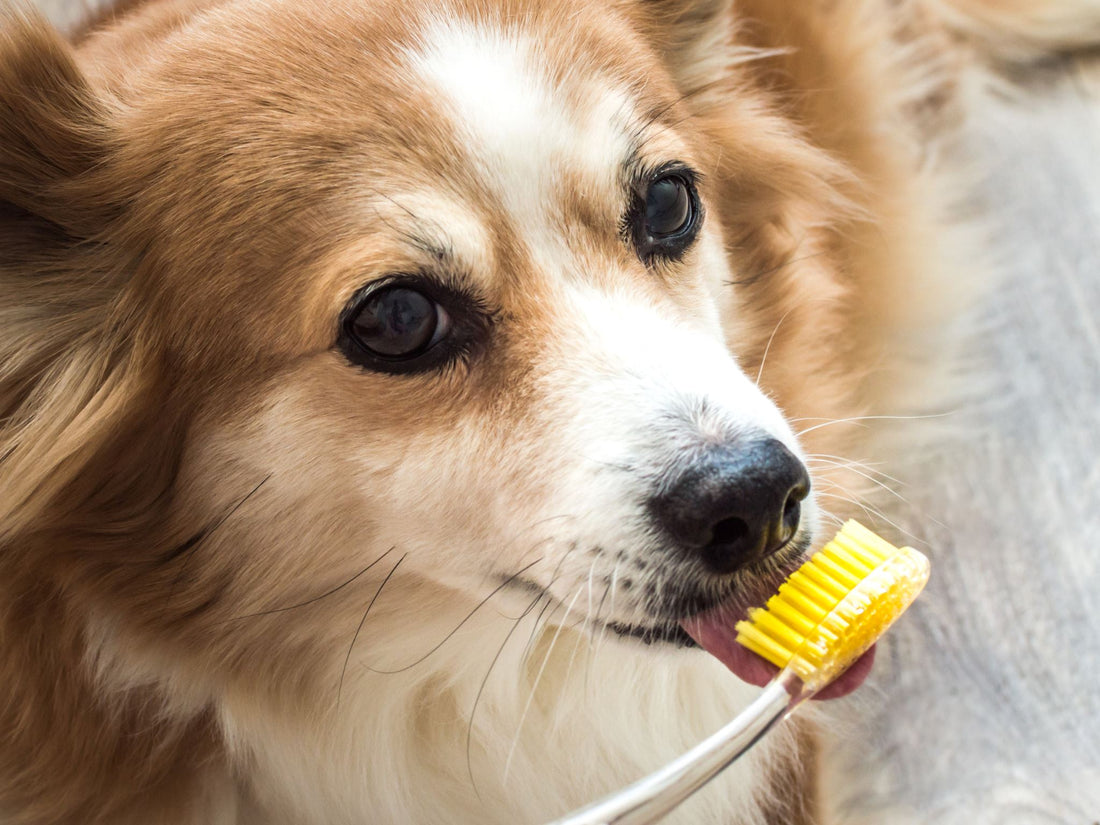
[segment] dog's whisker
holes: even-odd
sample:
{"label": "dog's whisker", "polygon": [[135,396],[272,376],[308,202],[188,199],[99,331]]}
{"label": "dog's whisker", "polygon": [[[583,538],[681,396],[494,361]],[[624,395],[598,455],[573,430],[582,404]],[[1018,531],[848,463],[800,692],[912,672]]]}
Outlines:
{"label": "dog's whisker", "polygon": [[[441,246],[439,242],[425,237],[424,233],[412,232],[400,227],[394,227],[384,218],[379,210],[375,210],[376,215],[399,236],[405,239],[413,246],[426,252],[438,260],[445,260],[453,255],[453,251],[449,245]],[[446,228],[434,220],[426,219],[412,211],[409,207],[383,191],[375,189],[371,192],[392,204],[403,212],[417,225],[434,229],[437,238],[446,238]]]}
{"label": "dog's whisker", "polygon": [[[597,605],[593,620],[593,626],[598,629],[593,631],[592,638],[589,643],[585,666],[584,689],[585,695],[589,695],[590,674],[597,647],[607,630],[607,623],[601,621],[602,612],[610,594],[612,582],[608,577],[605,586],[604,591]],[[618,561],[615,566],[617,570]]]}
{"label": "dog's whisker", "polygon": [[[569,629],[577,632],[559,686],[559,696],[563,696],[570,683],[578,653],[582,645],[591,645],[591,640],[587,632],[588,623],[591,617],[590,613],[579,622],[575,622]],[[582,592],[578,589],[578,596]]]}
{"label": "dog's whisker", "polygon": [[[519,661],[520,666],[519,671],[525,673],[535,639],[542,633],[557,609],[566,606],[544,591],[541,597],[545,602],[533,622],[532,631]],[[502,774],[503,782],[507,783],[513,758],[524,722],[533,700],[539,679],[547,663],[544,659],[526,699],[523,710],[517,723],[515,735],[510,745]]]}
{"label": "dog's whisker", "polygon": [[[674,108],[696,96],[715,89],[727,82],[723,79],[704,83],[682,94],[677,98],[648,115],[645,121],[631,131],[631,144],[641,144],[644,133],[666,114]],[[658,130],[653,135],[658,135],[670,128],[671,124]]]}
{"label": "dog's whisker", "polygon": [[826,492],[819,492],[818,495],[836,499],[856,506],[862,509],[869,518],[877,519],[888,524],[900,533],[906,536],[916,544],[925,545],[925,541],[886,516],[883,512],[872,506],[858,500],[850,495],[842,495]]}
{"label": "dog's whisker", "polygon": [[[601,635],[606,628],[606,623],[601,620],[603,609],[612,591],[612,586],[614,578],[618,571],[621,561],[616,561],[613,570],[612,576],[607,578],[604,591],[596,608],[595,621],[601,625]],[[613,599],[612,605],[609,615],[613,615]]]}
{"label": "dog's whisker", "polygon": [[861,476],[872,483],[885,489],[896,495],[901,495],[890,485],[895,484],[900,487],[906,486],[904,483],[893,479],[884,473],[878,473],[872,468],[867,468],[856,462],[823,458],[807,458],[806,465],[811,468],[819,469],[825,478],[835,470],[840,471],[850,471]]}
{"label": "dog's whisker", "polygon": [[636,468],[630,464],[623,462],[611,462],[595,458],[585,454],[580,454],[583,459],[599,466],[625,473],[633,472]]}
{"label": "dog's whisker", "polygon": [[480,684],[469,716],[466,735],[466,759],[468,774],[472,787],[477,798],[481,801],[481,797],[475,781],[472,763],[472,751],[473,727],[477,708],[491,674],[494,669],[510,639],[522,621],[530,612],[541,598],[541,594],[533,599],[523,613],[514,620],[492,660]]}
{"label": "dog's whisker", "polygon": [[[916,541],[924,544],[923,540],[905,531],[893,522],[887,519],[885,515],[878,510],[873,508],[862,496],[857,495],[834,479],[824,479],[831,485],[826,490],[835,490],[849,497],[853,504],[857,498],[863,505],[866,513],[869,507],[875,515],[908,535]],[[929,512],[917,507],[914,503],[882,483],[876,482],[881,487],[891,493],[898,499],[914,510],[919,510],[923,519],[944,528],[944,523]]]}
{"label": "dog's whisker", "polygon": [[[509,539],[501,544],[490,560],[486,568],[490,571],[496,568],[496,564],[503,555],[530,531],[549,522],[576,519],[577,515],[569,513],[563,513],[538,519],[521,528]],[[553,539],[549,537],[534,545],[536,547]],[[531,547],[526,552],[530,552],[535,547]],[[491,571],[486,576],[492,576]]]}
{"label": "dog's whisker", "polygon": [[807,455],[807,461],[820,460],[832,460],[846,465],[855,466],[867,472],[885,479],[902,487],[909,486],[906,482],[879,469],[883,462],[871,462],[823,453],[813,453]]}
{"label": "dog's whisker", "polygon": [[337,707],[339,707],[342,695],[343,684],[354,646],[370,612],[383,590],[407,555],[405,553],[395,564],[383,580],[371,599],[357,627],[350,644],[342,667],[338,686],[337,699]]}
{"label": "dog's whisker", "polygon": [[791,420],[791,424],[809,420],[820,420],[824,422],[799,431],[795,434],[800,437],[822,428],[839,424],[851,424],[862,425],[862,422],[873,421],[913,421],[943,418],[953,416],[953,412],[918,415],[873,415],[834,419],[826,419],[804,418]]}
{"label": "dog's whisker", "polygon": [[224,620],[222,624],[251,618],[255,618],[277,614],[290,611],[309,606],[329,597],[350,585],[364,575],[379,563],[395,549],[395,544],[357,573],[339,585],[311,599],[291,605],[237,616]]}
{"label": "dog's whisker", "polygon": [[854,464],[818,458],[820,459],[807,460],[808,464],[818,463],[839,469],[846,470],[856,474],[862,477],[879,488],[892,495],[900,501],[906,504],[911,504],[906,498],[888,485],[864,471],[860,469]]}
{"label": "dog's whisker", "polygon": [[586,578],[587,600],[587,612],[585,616],[585,621],[584,630],[587,632],[589,625],[593,620],[594,614],[593,606],[594,586],[595,571],[604,556],[603,548],[598,548],[596,553],[592,561],[589,566],[588,574]]}
{"label": "dog's whisker", "polygon": [[[558,623],[530,687],[525,705],[517,725],[516,733],[509,751],[505,766],[505,777],[508,774],[521,733],[523,725],[536,694],[537,690],[555,647],[564,629],[569,616],[581,594],[583,590],[579,588],[568,604],[561,603],[557,606],[565,606],[565,611],[562,620]],[[553,615],[552,610],[544,625],[548,624]]]}
{"label": "dog's whisker", "polygon": [[392,675],[406,671],[420,664],[437,651],[449,640],[486,604],[498,593],[509,585],[525,572],[541,562],[543,557],[538,558],[507,578],[481,601],[437,644],[422,656],[408,665],[394,670],[388,670],[369,668],[372,672],[383,675]]}
{"label": "dog's whisker", "polygon": [[[528,548],[528,552],[540,549],[555,542],[554,537],[546,537]],[[499,615],[509,620],[513,620],[518,617],[509,614],[500,608],[495,608],[495,612]],[[525,585],[537,587],[539,583],[532,581],[525,581]],[[541,593],[546,594],[549,586],[541,586]],[[551,584],[555,578],[551,577]],[[539,558],[545,558],[545,555]],[[559,560],[559,568],[561,563]]]}
{"label": "dog's whisker", "polygon": [[164,561],[174,561],[179,558],[183,557],[183,562],[170,587],[168,601],[171,602],[174,598],[177,588],[197,549],[219,529],[270,480],[273,474],[269,474],[256,485],[211,527],[202,531],[164,559]]}
{"label": "dog's whisker", "polygon": [[805,457],[809,460],[817,459],[830,460],[852,464],[870,469],[880,466],[881,462],[868,462],[846,456],[842,456],[823,453],[807,453]]}
{"label": "dog's whisker", "polygon": [[544,617],[548,620],[547,611],[551,609],[555,604],[560,605],[549,592],[549,587],[543,589],[542,595],[545,599],[545,603],[536,617],[526,645],[520,659],[520,664],[525,666],[528,661],[536,639],[540,631],[540,625],[543,621]]}
{"label": "dog's whisker", "polygon": [[566,671],[565,680],[567,682],[572,670],[580,645],[585,643],[591,649],[591,637],[589,629],[593,621],[594,572],[603,555],[603,548],[597,548],[597,552],[590,564],[584,587],[587,595],[587,609],[579,625],[578,642],[573,648]]}
{"label": "dog's whisker", "polygon": [[[759,270],[751,275],[741,278],[725,281],[725,286],[750,286],[762,278],[780,271],[790,266],[825,255],[828,250],[820,250],[813,253],[793,258],[789,258],[782,263],[763,270]],[[797,243],[794,250],[795,254],[803,244],[804,240]]]}
{"label": "dog's whisker", "polygon": [[539,631],[539,622],[546,613],[547,609],[556,603],[560,604],[550,592],[551,587],[557,581],[563,566],[568,558],[578,547],[577,543],[573,542],[559,560],[547,584],[543,587],[542,594],[547,597],[547,603],[541,610],[530,635],[521,658],[521,663],[525,664],[529,657],[533,645]]}
{"label": "dog's whisker", "polygon": [[793,307],[785,313],[784,313],[776,324],[767,342],[755,380],[755,385],[759,387],[768,355],[775,337],[786,318],[794,311],[795,307]]}
{"label": "dog's whisker", "polygon": [[[603,596],[597,609],[597,620],[599,620],[604,603],[610,598],[609,616],[615,616],[614,594],[621,561],[616,561],[611,575],[608,579]],[[599,634],[591,647],[586,668],[585,694],[589,696],[589,675],[595,658],[605,642],[607,637],[608,627],[607,621],[603,621],[600,627]]]}

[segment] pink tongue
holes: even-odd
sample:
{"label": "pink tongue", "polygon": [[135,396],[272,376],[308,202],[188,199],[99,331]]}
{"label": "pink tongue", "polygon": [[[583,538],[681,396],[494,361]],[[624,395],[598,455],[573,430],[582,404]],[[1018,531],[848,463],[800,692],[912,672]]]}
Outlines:
{"label": "pink tongue", "polygon": [[[698,616],[681,621],[681,626],[701,647],[718,659],[736,675],[744,681],[757,686],[766,685],[778,672],[778,668],[740,645],[736,641],[735,623],[742,617],[741,611],[720,607]],[[873,645],[843,674],[830,685],[815,695],[815,699],[831,699],[843,696],[853,691],[863,683],[872,668],[875,649]]]}

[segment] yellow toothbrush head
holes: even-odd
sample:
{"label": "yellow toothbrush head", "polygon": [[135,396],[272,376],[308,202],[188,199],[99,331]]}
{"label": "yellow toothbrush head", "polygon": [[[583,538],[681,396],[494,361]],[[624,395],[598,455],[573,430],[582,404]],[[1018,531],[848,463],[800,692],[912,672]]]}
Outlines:
{"label": "yellow toothbrush head", "polygon": [[921,593],[931,569],[927,557],[910,547],[897,548],[855,521],[848,521],[834,538],[790,576],[763,608],[750,609],[749,618],[736,624],[738,643],[781,668],[791,668],[799,677],[808,691],[815,692],[830,684],[871,647]]}

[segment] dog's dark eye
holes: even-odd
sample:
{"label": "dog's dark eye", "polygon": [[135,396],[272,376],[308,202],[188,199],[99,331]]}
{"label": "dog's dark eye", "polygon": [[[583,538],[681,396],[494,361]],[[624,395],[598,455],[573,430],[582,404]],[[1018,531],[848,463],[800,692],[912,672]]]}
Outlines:
{"label": "dog's dark eye", "polygon": [[434,349],[447,350],[439,345],[445,342],[452,329],[451,316],[441,303],[425,292],[408,285],[396,284],[370,290],[352,300],[341,322],[340,347],[352,361],[376,370],[390,372],[411,372],[431,368],[447,358],[450,353],[441,351],[438,358],[433,356]]}
{"label": "dog's dark eye", "polygon": [[437,339],[440,332],[444,330],[448,317],[445,310],[421,292],[401,286],[383,289],[367,298],[349,319],[349,330],[359,344],[374,354],[386,358],[407,358],[420,354]]}
{"label": "dog's dark eye", "polygon": [[691,197],[685,182],[678,177],[670,176],[653,181],[646,192],[645,205],[645,214],[646,230],[651,236],[658,237],[673,235],[683,231],[691,217],[692,208]]}
{"label": "dog's dark eye", "polygon": [[694,183],[694,176],[688,169],[659,173],[648,181],[640,191],[630,219],[634,243],[641,258],[647,262],[655,258],[678,259],[696,238],[700,223],[701,209]]}

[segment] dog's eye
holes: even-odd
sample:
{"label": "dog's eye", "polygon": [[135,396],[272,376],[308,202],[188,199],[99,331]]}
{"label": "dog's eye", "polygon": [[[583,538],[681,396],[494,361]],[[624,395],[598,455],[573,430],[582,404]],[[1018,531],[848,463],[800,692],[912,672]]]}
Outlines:
{"label": "dog's eye", "polygon": [[658,174],[648,181],[640,191],[629,220],[632,225],[631,233],[640,258],[647,262],[655,258],[678,259],[696,238],[700,224],[701,210],[699,199],[694,184],[694,175],[688,170],[677,170]]}
{"label": "dog's eye", "polygon": [[407,358],[420,354],[437,340],[449,320],[445,310],[421,292],[403,287],[392,287],[380,290],[363,301],[358,310],[349,320],[350,332],[363,347],[376,355],[386,358]]}
{"label": "dog's eye", "polygon": [[411,372],[433,367],[448,357],[449,352],[434,353],[449,335],[452,329],[451,316],[439,302],[425,292],[407,285],[394,284],[371,290],[353,300],[344,314],[341,326],[340,347],[351,360],[364,366],[387,372]]}
{"label": "dog's eye", "polygon": [[678,177],[668,176],[653,181],[646,192],[645,205],[645,219],[647,232],[655,238],[673,235],[683,231],[691,219],[692,206],[690,194],[686,183]]}

